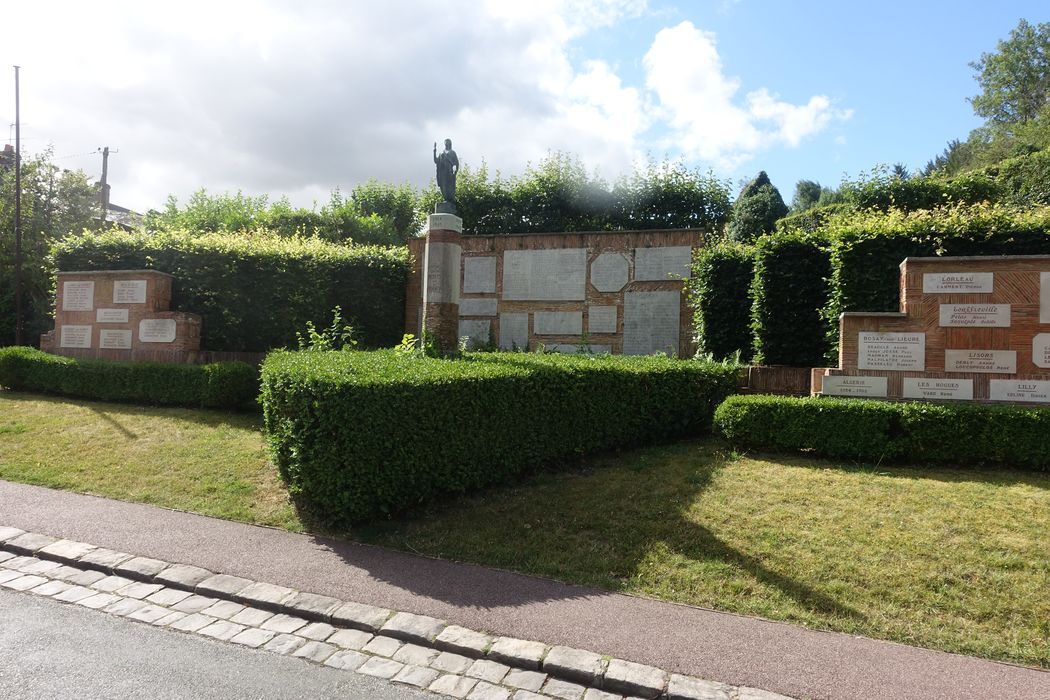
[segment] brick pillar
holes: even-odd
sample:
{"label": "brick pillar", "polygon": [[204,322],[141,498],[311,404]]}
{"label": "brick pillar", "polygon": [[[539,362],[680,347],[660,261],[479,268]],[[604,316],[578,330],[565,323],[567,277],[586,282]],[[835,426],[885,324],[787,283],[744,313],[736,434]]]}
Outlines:
{"label": "brick pillar", "polygon": [[423,269],[423,300],[424,304],[423,325],[424,332],[434,339],[443,355],[455,353],[458,348],[458,321],[460,292],[462,219],[452,214],[441,213],[429,215]]}

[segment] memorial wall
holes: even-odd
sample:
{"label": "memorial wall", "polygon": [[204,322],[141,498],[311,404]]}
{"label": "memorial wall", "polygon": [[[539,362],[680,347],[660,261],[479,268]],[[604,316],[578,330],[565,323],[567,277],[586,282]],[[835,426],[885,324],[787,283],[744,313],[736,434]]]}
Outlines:
{"label": "memorial wall", "polygon": [[[458,336],[469,338],[469,347],[493,345],[506,350],[536,350],[541,344],[547,351],[574,352],[584,347],[593,352],[642,355],[659,352],[687,356],[693,354],[691,317],[684,291],[684,280],[689,278],[693,249],[702,246],[703,233],[696,230],[461,236],[458,281],[446,284],[448,293],[458,295]],[[420,335],[424,298],[422,270],[426,264],[425,239],[413,239],[409,244],[414,264],[406,295],[406,332]]]}
{"label": "memorial wall", "polygon": [[813,370],[812,393],[839,396],[956,401],[980,401],[1050,404],[1050,257],[1042,256],[907,258],[901,265],[901,312],[871,313],[844,313],[840,318],[840,347],[839,368]]}

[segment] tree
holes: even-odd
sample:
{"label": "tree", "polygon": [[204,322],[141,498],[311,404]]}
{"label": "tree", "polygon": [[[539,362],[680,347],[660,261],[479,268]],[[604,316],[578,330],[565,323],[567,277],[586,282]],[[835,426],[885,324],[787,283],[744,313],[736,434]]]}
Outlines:
{"label": "tree", "polygon": [[792,201],[791,210],[794,214],[804,211],[817,205],[821,195],[822,189],[821,185],[817,182],[808,180],[801,180],[796,183],[795,193]]}
{"label": "tree", "polygon": [[1026,122],[1038,117],[1041,110],[1050,98],[1050,23],[1041,23],[1033,26],[1022,18],[1007,40],[1000,40],[995,53],[983,53],[980,60],[970,63],[983,93],[969,99],[976,114],[995,124],[1010,124]]}
{"label": "tree", "polygon": [[750,242],[762,235],[773,231],[777,220],[787,215],[788,209],[776,187],[772,184],[764,170],[758,176],[744,187],[733,206],[732,215],[728,229],[729,237],[733,240],[741,242]]}

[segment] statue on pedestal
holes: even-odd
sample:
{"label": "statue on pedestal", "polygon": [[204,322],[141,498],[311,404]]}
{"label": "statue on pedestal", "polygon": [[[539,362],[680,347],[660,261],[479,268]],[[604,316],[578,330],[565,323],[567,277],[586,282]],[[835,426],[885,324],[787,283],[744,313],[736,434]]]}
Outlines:
{"label": "statue on pedestal", "polygon": [[439,213],[455,213],[455,199],[456,179],[459,168],[459,161],[456,153],[452,148],[451,139],[444,139],[445,150],[438,154],[435,141],[433,155],[436,168],[436,178],[438,187],[443,197],[444,202],[439,202],[434,209]]}

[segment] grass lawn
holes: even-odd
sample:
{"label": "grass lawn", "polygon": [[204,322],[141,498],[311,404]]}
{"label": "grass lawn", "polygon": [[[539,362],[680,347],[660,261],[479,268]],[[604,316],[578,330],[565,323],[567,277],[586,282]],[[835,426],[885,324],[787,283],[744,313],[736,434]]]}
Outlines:
{"label": "grass lawn", "polygon": [[[496,566],[614,590],[885,639],[1050,668],[1050,475],[996,470],[869,467],[811,459],[727,454],[718,442],[709,439],[590,459],[564,474],[540,473],[520,486],[496,489],[350,534],[356,539],[441,557]],[[257,418],[183,409],[147,409],[0,392],[0,478],[146,502],[295,530],[304,529],[265,455]]]}

